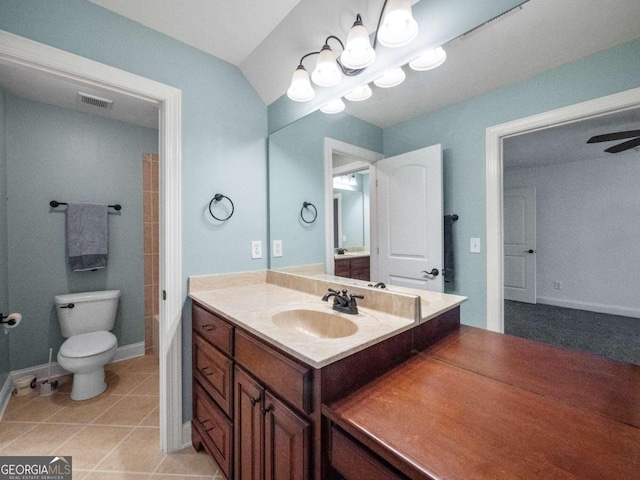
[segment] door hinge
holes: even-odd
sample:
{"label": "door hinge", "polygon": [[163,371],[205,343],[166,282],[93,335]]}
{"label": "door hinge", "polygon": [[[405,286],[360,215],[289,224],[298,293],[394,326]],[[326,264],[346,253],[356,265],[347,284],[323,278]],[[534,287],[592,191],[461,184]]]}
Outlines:
{"label": "door hinge", "polygon": [[162,293],[162,300],[166,300],[166,290],[163,290]]}

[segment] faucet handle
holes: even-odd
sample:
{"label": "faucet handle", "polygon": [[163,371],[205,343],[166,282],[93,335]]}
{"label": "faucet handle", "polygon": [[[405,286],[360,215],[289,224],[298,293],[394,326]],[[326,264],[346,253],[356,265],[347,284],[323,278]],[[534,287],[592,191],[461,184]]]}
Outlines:
{"label": "faucet handle", "polygon": [[364,299],[364,295],[360,294],[351,294],[350,297],[352,299],[356,299],[354,298],[360,299]]}

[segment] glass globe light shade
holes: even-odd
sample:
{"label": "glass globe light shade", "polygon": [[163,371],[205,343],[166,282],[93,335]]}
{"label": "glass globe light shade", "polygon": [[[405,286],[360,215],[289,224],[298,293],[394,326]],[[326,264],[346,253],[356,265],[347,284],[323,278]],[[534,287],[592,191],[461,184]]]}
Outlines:
{"label": "glass globe light shade", "polygon": [[365,68],[373,63],[376,57],[375,51],[371,45],[368,32],[362,24],[361,20],[358,15],[358,18],[349,32],[345,48],[340,57],[342,63],[346,68],[357,69]]}
{"label": "glass globe light shade", "polygon": [[341,112],[345,109],[345,105],[341,98],[339,97],[332,100],[320,109],[323,113],[330,114],[335,114]]}
{"label": "glass globe light shade", "polygon": [[422,53],[421,55],[409,63],[410,68],[417,71],[424,71],[433,69],[443,64],[446,59],[446,53],[442,47],[438,47]]}
{"label": "glass globe light shade", "polygon": [[412,15],[411,6],[409,0],[389,0],[385,10],[384,16],[377,34],[377,38],[380,43],[387,47],[398,47],[406,45],[412,41],[418,35],[418,25]]}
{"label": "glass globe light shade", "polygon": [[305,102],[314,98],[315,92],[311,85],[308,73],[302,65],[299,65],[293,75],[291,84],[287,92],[287,96],[292,100],[300,102]]}
{"label": "glass globe light shade", "polygon": [[316,85],[324,87],[331,87],[337,85],[342,80],[342,74],[336,62],[336,56],[332,50],[328,45],[324,45],[320,52],[314,71],[312,72],[311,79]]}
{"label": "glass globe light shade", "polygon": [[397,68],[389,71],[374,81],[375,85],[381,88],[389,88],[394,87],[400,84],[405,80],[406,76],[405,72],[403,71],[401,67]]}
{"label": "glass globe light shade", "polygon": [[372,91],[368,84],[364,84],[366,85],[359,86],[355,88],[349,93],[345,95],[345,98],[350,101],[364,101],[372,96]]}

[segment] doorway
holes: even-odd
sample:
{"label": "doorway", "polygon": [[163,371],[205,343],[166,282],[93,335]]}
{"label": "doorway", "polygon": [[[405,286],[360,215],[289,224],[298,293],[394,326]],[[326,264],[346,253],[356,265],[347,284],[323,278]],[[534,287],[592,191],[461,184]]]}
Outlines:
{"label": "doorway", "polygon": [[6,32],[0,30],[0,62],[9,65],[20,65],[36,72],[59,78],[69,79],[79,83],[116,92],[158,105],[159,110],[160,232],[160,269],[159,283],[167,298],[160,302],[160,449],[167,453],[183,448],[182,401],[181,316],[183,298],[181,252],[181,91],[172,87]]}
{"label": "doorway", "polygon": [[487,248],[487,329],[504,333],[504,290],[505,274],[503,245],[504,241],[504,141],[517,136],[586,119],[599,117],[640,107],[640,88],[638,88],[597,99],[488,128],[486,132],[487,145],[486,156],[487,176],[486,180]]}

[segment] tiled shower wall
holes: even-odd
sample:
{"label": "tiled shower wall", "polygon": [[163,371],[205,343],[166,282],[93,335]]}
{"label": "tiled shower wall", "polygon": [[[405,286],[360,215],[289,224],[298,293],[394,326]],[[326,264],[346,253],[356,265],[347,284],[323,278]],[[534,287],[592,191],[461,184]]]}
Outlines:
{"label": "tiled shower wall", "polygon": [[156,353],[158,352],[158,327],[157,316],[159,312],[159,244],[158,195],[158,154],[144,154],[142,159],[143,167],[143,217],[144,239],[144,283],[145,317],[145,346],[147,351],[152,350]]}

